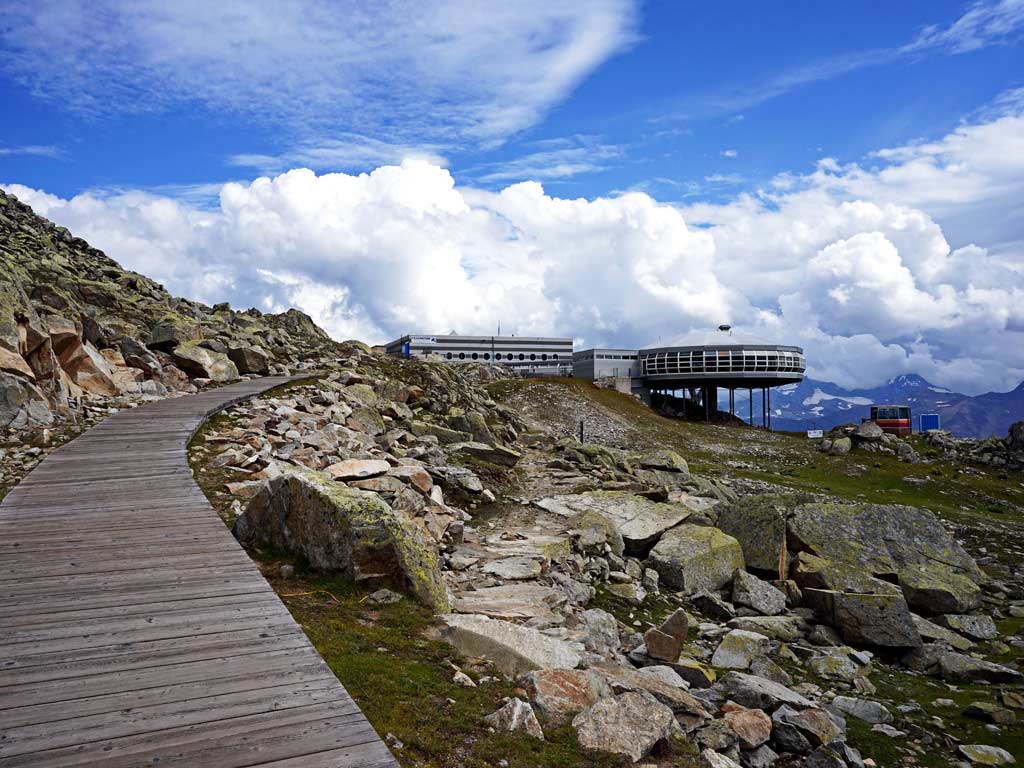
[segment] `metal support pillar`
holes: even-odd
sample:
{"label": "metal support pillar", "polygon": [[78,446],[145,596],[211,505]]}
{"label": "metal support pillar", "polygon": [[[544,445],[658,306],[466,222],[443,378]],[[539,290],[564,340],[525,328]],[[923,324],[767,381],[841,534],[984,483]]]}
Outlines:
{"label": "metal support pillar", "polygon": [[749,411],[748,422],[750,426],[753,426],[753,403],[752,388],[748,388],[748,401]]}
{"label": "metal support pillar", "polygon": [[766,429],[767,425],[766,420],[766,389],[768,388],[762,387],[762,428]]}
{"label": "metal support pillar", "polygon": [[771,402],[770,398],[771,394],[771,390],[769,387],[767,390],[767,427],[770,432],[771,430],[771,418],[772,414],[771,407]]}

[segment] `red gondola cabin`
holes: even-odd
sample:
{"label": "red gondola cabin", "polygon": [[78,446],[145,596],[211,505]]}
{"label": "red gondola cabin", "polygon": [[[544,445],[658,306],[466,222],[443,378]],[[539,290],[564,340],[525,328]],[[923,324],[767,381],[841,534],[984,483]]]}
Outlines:
{"label": "red gondola cabin", "polygon": [[872,405],[870,411],[870,421],[874,422],[885,432],[900,436],[910,435],[912,431],[911,410],[909,406],[895,405]]}

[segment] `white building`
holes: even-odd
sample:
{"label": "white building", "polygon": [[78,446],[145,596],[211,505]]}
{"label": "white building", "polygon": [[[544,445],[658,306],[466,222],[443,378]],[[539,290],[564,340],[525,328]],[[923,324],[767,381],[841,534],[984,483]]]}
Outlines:
{"label": "white building", "polygon": [[405,335],[385,345],[388,355],[411,358],[432,356],[451,363],[470,362],[498,363],[517,369],[555,371],[562,368],[566,374],[570,373],[573,356],[572,338],[496,336],[433,335]]}

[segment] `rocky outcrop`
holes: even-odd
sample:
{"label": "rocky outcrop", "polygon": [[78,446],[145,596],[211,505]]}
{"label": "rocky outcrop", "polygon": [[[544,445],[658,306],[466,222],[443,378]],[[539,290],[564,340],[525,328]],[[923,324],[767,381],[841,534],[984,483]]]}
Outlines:
{"label": "rocky outcrop", "polygon": [[903,506],[891,505],[818,503],[801,505],[794,510],[788,522],[788,539],[791,551],[807,552],[842,570],[871,577],[894,580],[903,588],[904,597],[913,609],[926,615],[940,613],[948,606],[960,606],[960,612],[976,608],[980,603],[979,583],[985,580],[976,563],[945,530],[937,518],[929,511]]}
{"label": "rocky outcrop", "polygon": [[449,605],[435,546],[426,540],[421,530],[394,510],[375,493],[353,489],[333,481],[330,476],[295,466],[270,481],[253,497],[244,513],[237,518],[234,528],[236,536],[244,542],[265,542],[303,557],[317,570],[340,573],[353,580],[386,581],[409,589],[423,602],[436,610],[447,610]]}
{"label": "rocky outcrop", "polygon": [[[14,197],[0,190],[0,351],[0,372],[23,376],[44,396],[54,419],[75,415],[83,399],[165,395],[165,389],[180,390],[191,386],[182,371],[195,378],[225,381],[238,377],[239,372],[259,374],[323,356],[336,357],[340,347],[307,316],[293,309],[279,315],[264,314],[255,309],[237,313],[224,304],[213,308],[168,294],[163,287],[145,276],[126,270],[80,238],[40,217]],[[7,423],[31,426],[51,422],[40,418],[35,405],[32,417],[11,417]],[[19,387],[23,399],[29,390]]]}

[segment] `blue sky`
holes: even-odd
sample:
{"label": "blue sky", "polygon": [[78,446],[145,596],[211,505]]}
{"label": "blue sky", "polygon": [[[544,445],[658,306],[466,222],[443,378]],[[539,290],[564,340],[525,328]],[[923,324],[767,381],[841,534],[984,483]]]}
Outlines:
{"label": "blue sky", "polygon": [[[446,135],[443,127],[426,124],[384,130],[409,137],[408,147],[440,154],[457,179],[493,188],[514,181],[539,178],[555,194],[592,196],[639,187],[657,193],[660,199],[721,198],[761,185],[782,171],[807,171],[822,156],[855,161],[874,149],[945,134],[966,115],[1022,81],[1024,53],[1016,32],[976,50],[958,54],[942,45],[898,54],[932,24],[947,28],[966,12],[965,2],[898,2],[880,12],[878,4],[792,2],[652,3],[638,7],[628,40],[532,125],[493,141]],[[240,155],[282,156],[299,146],[329,142],[338,136],[357,143],[378,137],[364,135],[365,126],[342,115],[316,133],[278,122],[277,115],[224,110],[221,104],[199,105],[185,98],[148,111],[92,105],[69,109],[65,98],[40,98],[47,81],[23,75],[0,79],[0,97],[7,106],[2,139],[7,151],[29,150],[1,158],[3,175],[66,196],[94,187],[153,187],[219,182],[287,168],[288,161],[241,166],[231,160]],[[319,171],[366,171],[377,165],[354,152],[307,164]],[[112,97],[100,88],[98,101]]]}
{"label": "blue sky", "polygon": [[[641,344],[658,335],[730,320],[767,335],[795,337],[817,354],[815,374],[863,386],[911,369],[966,389],[1011,386],[1024,376],[1021,330],[1022,227],[1020,220],[1021,107],[1024,103],[1024,1],[853,3],[778,2],[634,3],[629,0],[585,0],[561,9],[533,0],[503,10],[486,3],[322,3],[306,0],[244,6],[39,0],[31,5],[0,2],[6,20],[0,27],[0,183],[139,271],[153,272],[181,294],[274,307],[300,303],[337,335],[361,335],[374,341],[411,330],[485,329],[500,320],[525,332],[569,333],[584,343]],[[883,290],[899,298],[884,312],[859,311],[857,304]],[[282,228],[249,243],[239,225]],[[397,289],[380,275],[396,269],[412,276]],[[986,350],[968,343],[978,333],[996,334]],[[624,285],[634,286],[638,299],[613,303]],[[966,263],[976,277],[953,274]],[[405,249],[419,237],[430,247]]]}

